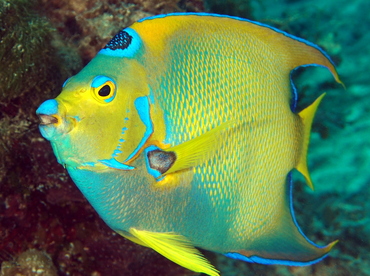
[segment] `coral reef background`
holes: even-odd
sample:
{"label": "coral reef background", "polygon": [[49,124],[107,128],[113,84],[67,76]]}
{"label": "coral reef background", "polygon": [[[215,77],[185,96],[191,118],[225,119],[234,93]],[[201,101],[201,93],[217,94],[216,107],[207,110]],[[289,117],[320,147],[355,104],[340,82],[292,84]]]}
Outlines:
{"label": "coral reef background", "polygon": [[366,0],[316,0],[310,1],[294,0],[133,0],[0,0],[0,246],[1,276],[24,275],[108,275],[196,275],[182,268],[149,249],[132,243],[113,233],[100,219],[72,182],[64,169],[57,163],[49,143],[42,139],[38,131],[35,110],[43,100],[57,96],[65,79],[78,72],[117,31],[148,15],[172,12],[190,11],[195,12],[207,11],[239,16],[263,22],[313,42],[325,49],[338,66],[338,70],[346,89],[335,83],[323,68],[306,68],[295,71],[294,78],[300,97],[299,107],[304,108],[323,92],[327,92],[315,119],[309,153],[309,166],[315,186],[315,193],[307,189],[299,175],[295,173],[294,206],[298,222],[311,239],[322,245],[335,239],[340,240],[329,257],[316,265],[305,267],[266,266],[237,261],[206,251],[207,256],[221,271],[224,276],[243,275],[370,275],[370,172],[370,81],[368,74],[370,51],[369,16],[370,2]]}

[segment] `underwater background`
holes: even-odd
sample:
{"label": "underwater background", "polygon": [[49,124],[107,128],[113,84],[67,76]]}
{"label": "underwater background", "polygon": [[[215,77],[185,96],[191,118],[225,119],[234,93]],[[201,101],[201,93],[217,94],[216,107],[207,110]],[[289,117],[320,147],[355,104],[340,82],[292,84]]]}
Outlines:
{"label": "underwater background", "polygon": [[307,188],[298,174],[294,174],[295,184],[293,195],[295,212],[298,223],[310,239],[322,245],[339,238],[338,243],[327,258],[315,265],[303,267],[270,266],[246,263],[208,252],[203,252],[224,276],[245,275],[370,275],[370,79],[369,75],[370,51],[370,0],[314,0],[310,1],[284,0],[125,0],[0,0],[0,249],[1,275],[82,275],[100,276],[123,275],[198,275],[173,263],[152,250],[135,244],[117,235],[102,221],[71,180],[62,166],[58,164],[49,143],[42,138],[38,130],[38,119],[34,112],[40,103],[59,94],[63,82],[70,76],[77,73],[119,30],[146,16],[172,12],[212,12],[243,17],[264,23],[315,43],[324,49],[336,64],[340,76],[346,88],[335,83],[329,72],[322,68],[306,68],[297,70],[293,77],[299,93],[299,109],[308,106],[323,92],[328,93],[319,108],[314,122],[308,159],[310,171],[315,187],[314,192]]}

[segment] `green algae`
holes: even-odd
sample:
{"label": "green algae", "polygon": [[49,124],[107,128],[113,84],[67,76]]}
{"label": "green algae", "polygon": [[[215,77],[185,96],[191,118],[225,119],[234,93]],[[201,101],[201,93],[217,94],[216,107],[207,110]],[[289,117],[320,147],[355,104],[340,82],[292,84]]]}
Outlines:
{"label": "green algae", "polygon": [[6,102],[29,91],[44,94],[55,88],[59,80],[60,76],[58,66],[58,60],[55,49],[51,45],[54,30],[46,19],[40,16],[33,8],[38,5],[36,1],[20,0],[0,0],[0,102]]}

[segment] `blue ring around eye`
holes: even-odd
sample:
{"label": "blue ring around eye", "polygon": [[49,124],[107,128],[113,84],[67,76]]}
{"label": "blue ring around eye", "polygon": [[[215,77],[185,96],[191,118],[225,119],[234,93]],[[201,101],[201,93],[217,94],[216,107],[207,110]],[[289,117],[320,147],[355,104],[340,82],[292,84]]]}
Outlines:
{"label": "blue ring around eye", "polygon": [[112,96],[109,98],[103,100],[108,103],[112,101],[114,98],[116,94],[116,82],[112,79],[108,77],[100,75],[94,78],[91,84],[92,89],[93,88],[97,88],[105,83],[109,81],[113,83],[114,85],[114,90]]}

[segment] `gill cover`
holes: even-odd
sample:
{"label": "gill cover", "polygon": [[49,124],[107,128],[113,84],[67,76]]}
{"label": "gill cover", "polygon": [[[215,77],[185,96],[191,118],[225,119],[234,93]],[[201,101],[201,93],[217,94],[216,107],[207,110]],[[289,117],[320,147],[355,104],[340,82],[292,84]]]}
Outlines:
{"label": "gill cover", "polygon": [[[60,117],[60,124],[41,128],[47,139],[58,144],[57,150],[63,160],[63,164],[75,167],[91,167],[96,170],[111,167],[117,169],[129,170],[134,168],[127,163],[132,161],[153,131],[152,122],[150,116],[149,89],[147,84],[145,71],[141,63],[132,57],[140,53],[142,44],[141,39],[134,30],[127,28],[116,35],[81,72],[65,81],[63,89],[60,95],[53,101],[54,107],[46,111],[41,111],[51,104],[41,105],[38,114],[45,119]],[[64,106],[63,115],[57,106]],[[68,132],[63,130],[68,123]],[[47,117],[40,113],[48,113]],[[58,137],[53,134],[60,133]]]}

